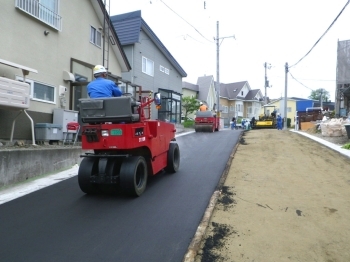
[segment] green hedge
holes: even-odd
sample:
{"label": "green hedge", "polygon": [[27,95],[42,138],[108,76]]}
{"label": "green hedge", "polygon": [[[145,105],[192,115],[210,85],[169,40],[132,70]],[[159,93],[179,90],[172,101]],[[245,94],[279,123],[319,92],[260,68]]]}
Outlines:
{"label": "green hedge", "polygon": [[194,126],[194,121],[188,120],[186,121],[184,121],[183,124],[184,128],[193,128]]}

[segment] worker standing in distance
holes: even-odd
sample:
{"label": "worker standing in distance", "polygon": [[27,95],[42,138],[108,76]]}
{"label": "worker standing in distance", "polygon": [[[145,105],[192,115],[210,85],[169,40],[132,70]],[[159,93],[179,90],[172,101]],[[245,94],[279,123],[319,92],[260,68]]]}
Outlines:
{"label": "worker standing in distance", "polygon": [[207,106],[202,103],[204,102],[200,102],[199,112],[200,111],[207,111],[208,110]]}
{"label": "worker standing in distance", "polygon": [[278,130],[282,130],[282,116],[281,118],[280,113],[278,113],[277,116],[277,128]]}
{"label": "worker standing in distance", "polygon": [[120,97],[122,94],[122,92],[116,84],[112,81],[108,79],[107,78],[107,71],[104,67],[100,65],[96,65],[93,69],[93,74],[95,78],[95,80],[90,82],[87,86],[87,88],[88,94],[90,98],[111,97]]}

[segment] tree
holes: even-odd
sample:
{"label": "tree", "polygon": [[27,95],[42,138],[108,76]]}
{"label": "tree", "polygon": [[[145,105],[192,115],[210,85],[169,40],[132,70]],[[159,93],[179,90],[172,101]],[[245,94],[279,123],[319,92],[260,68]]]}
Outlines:
{"label": "tree", "polygon": [[196,98],[191,97],[187,96],[188,97],[182,97],[182,111],[184,115],[184,119],[187,120],[188,113],[189,114],[190,114],[198,110],[199,106],[199,103]]}
{"label": "tree", "polygon": [[325,102],[327,102],[330,96],[328,91],[324,89],[320,88],[319,89],[313,90],[312,90],[310,95],[311,96],[307,97],[313,100],[318,100],[319,102],[321,97],[322,97],[322,101]]}

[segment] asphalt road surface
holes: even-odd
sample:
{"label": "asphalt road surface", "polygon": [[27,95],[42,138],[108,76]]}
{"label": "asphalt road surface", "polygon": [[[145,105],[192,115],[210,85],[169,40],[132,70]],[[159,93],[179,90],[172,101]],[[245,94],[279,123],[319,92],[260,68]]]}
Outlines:
{"label": "asphalt road surface", "polygon": [[146,191],[140,198],[132,198],[121,195],[105,195],[89,196],[80,191],[76,177],[61,182],[6,203],[0,206],[0,261],[52,261],[85,261],[121,261],[134,262],[147,261],[158,262],[170,261],[181,262],[200,222],[208,204],[211,196],[217,185],[232,151],[238,140],[241,131],[235,130],[228,130],[212,133],[194,133],[176,138],[180,148],[181,159],[180,170],[174,174],[162,173],[149,179]]}

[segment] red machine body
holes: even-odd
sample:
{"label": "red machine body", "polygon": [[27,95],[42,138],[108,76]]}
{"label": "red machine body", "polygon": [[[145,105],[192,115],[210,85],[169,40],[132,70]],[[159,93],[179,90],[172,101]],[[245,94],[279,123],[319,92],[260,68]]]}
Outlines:
{"label": "red machine body", "polygon": [[[180,160],[180,151],[175,139],[176,130],[174,124],[157,120],[150,120],[150,105],[154,102],[159,106],[161,97],[152,99],[146,98],[140,98],[141,102],[137,102],[131,97],[124,96],[115,98],[85,99],[80,99],[80,111],[82,122],[87,123],[82,126],[82,150],[93,150],[94,153],[86,153],[79,169],[78,175],[79,185],[83,192],[90,194],[100,192],[121,190],[139,197],[145,190],[148,176],[156,174],[163,170],[174,173],[178,171]],[[145,117],[145,111],[149,113]]]}
{"label": "red machine body", "polygon": [[198,111],[197,113],[196,111],[195,124],[195,131],[198,132],[212,132],[219,131],[220,125],[220,118],[216,116],[216,114],[211,111]]}
{"label": "red machine body", "polygon": [[[82,133],[82,149],[87,150],[93,150],[99,154],[110,154],[114,155],[121,154],[136,154],[146,156],[153,160],[150,163],[152,169],[149,175],[154,175],[163,169],[167,164],[167,153],[169,149],[169,144],[175,137],[176,130],[173,124],[155,120],[146,120],[143,122],[128,124],[110,124],[88,125],[83,126]],[[102,136],[101,133],[108,134],[108,136]]]}

